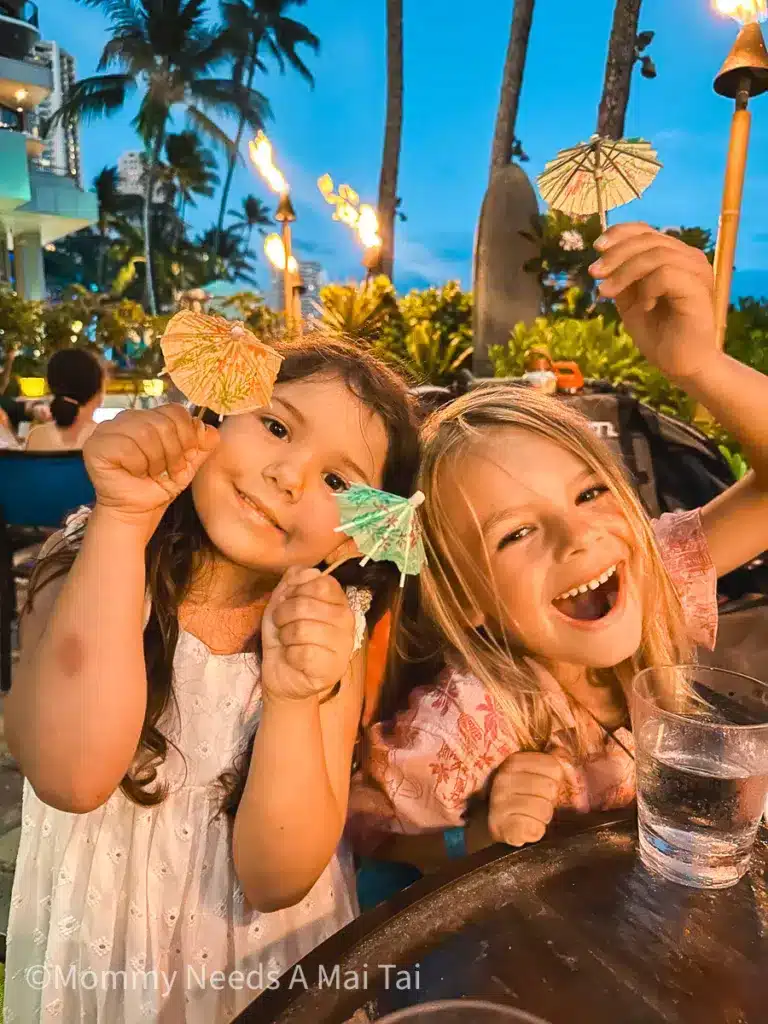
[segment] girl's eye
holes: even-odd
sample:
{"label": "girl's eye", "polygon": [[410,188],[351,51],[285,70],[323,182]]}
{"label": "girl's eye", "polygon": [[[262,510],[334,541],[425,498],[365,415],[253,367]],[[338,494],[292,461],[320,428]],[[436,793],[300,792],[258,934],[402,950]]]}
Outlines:
{"label": "girl's eye", "polygon": [[518,542],[524,539],[534,531],[534,527],[526,526],[518,529],[509,533],[499,542],[497,550],[500,551],[511,544]]}
{"label": "girl's eye", "polygon": [[325,474],[325,481],[329,488],[335,493],[339,493],[348,489],[349,485],[348,483],[336,474],[332,473]]}
{"label": "girl's eye", "polygon": [[603,496],[604,494],[609,493],[609,488],[604,485],[596,485],[587,489],[580,493],[576,501],[576,505],[592,502]]}
{"label": "girl's eye", "polygon": [[288,430],[280,421],[268,416],[262,417],[262,422],[268,431],[274,436],[279,439],[285,439],[288,435]]}

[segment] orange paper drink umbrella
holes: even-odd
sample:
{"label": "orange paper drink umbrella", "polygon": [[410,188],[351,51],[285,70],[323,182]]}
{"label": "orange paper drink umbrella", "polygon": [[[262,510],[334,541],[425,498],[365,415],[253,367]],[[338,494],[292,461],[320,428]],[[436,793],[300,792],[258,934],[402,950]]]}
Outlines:
{"label": "orange paper drink umbrella", "polygon": [[183,311],[176,314],[169,322],[161,342],[168,375],[189,401],[203,408],[209,408],[220,416],[246,413],[269,403],[282,360],[276,351],[262,342],[240,322],[234,322],[218,317]]}

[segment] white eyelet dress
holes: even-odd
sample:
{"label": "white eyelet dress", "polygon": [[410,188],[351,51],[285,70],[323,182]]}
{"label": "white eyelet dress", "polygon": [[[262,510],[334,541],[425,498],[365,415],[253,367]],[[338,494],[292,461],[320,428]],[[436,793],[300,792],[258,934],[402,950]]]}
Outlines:
{"label": "white eyelet dress", "polygon": [[174,660],[177,711],[160,726],[180,750],[171,749],[162,772],[172,788],[158,807],[140,808],[117,790],[103,806],[82,816],[58,811],[40,802],[27,782],[24,787],[22,832],[12,896],[7,957],[4,1021],[25,1024],[40,1022],[124,1024],[220,1024],[231,1021],[264,987],[352,919],[357,911],[351,858],[342,845],[309,895],[296,907],[267,915],[248,907],[234,872],[229,821],[218,812],[222,795],[215,781],[231,764],[261,711],[258,659],[253,655],[216,656],[194,636],[181,632]]}

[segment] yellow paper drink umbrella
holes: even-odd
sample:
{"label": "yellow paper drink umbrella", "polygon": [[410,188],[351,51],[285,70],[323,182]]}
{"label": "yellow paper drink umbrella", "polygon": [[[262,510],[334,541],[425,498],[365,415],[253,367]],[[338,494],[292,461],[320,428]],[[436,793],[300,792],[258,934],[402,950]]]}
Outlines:
{"label": "yellow paper drink umbrella", "polygon": [[607,228],[607,212],[640,197],[653,182],[662,166],[651,144],[641,139],[614,140],[594,135],[589,142],[560,152],[555,159],[546,165],[545,170],[538,180],[539,190],[543,199],[553,208],[574,217],[584,217],[599,213],[603,230]]}
{"label": "yellow paper drink umbrella", "polygon": [[261,341],[240,322],[233,322],[219,317],[183,311],[176,314],[169,322],[161,342],[168,375],[189,401],[203,408],[208,408],[222,416],[246,413],[269,403],[283,357]]}

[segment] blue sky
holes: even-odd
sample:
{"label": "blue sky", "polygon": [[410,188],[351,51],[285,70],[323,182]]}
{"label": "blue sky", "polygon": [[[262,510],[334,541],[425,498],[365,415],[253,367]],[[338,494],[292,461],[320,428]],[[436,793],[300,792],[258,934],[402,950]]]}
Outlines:
{"label": "blue sky", "polygon": [[[408,221],[398,227],[397,284],[402,288],[457,279],[469,285],[475,223],[486,183],[491,140],[513,0],[467,5],[456,0],[405,0],[405,118],[400,191]],[[360,277],[360,253],[347,228],[333,221],[314,183],[324,171],[357,189],[365,202],[376,200],[385,103],[384,0],[309,0],[299,16],[322,38],[321,55],[310,62],[317,81],[314,91],[295,75],[272,72],[257,84],[273,104],[274,120],[268,127],[280,165],[290,180],[299,217],[295,232],[305,254],[321,261],[334,279]],[[677,225],[716,227],[732,105],[712,92],[712,81],[736,36],[736,23],[712,13],[709,0],[644,0],[641,27],[657,32],[651,52],[660,74],[654,82],[635,76],[626,134],[645,137],[655,144],[665,168],[644,198],[614,215],[614,219],[643,218],[661,227]],[[537,0],[518,132],[531,159],[525,170],[534,177],[558,150],[581,141],[594,132],[614,0],[565,3],[561,0]],[[744,291],[768,290],[768,97],[754,103],[753,139],[737,266]],[[72,0],[40,0],[41,30],[76,56],[80,77],[93,73],[107,33],[103,15]],[[122,150],[136,146],[129,113],[85,126],[83,133],[84,168],[89,181],[106,163],[114,163]],[[238,171],[231,206],[250,190],[269,202],[272,196],[246,165]],[[204,227],[215,217],[216,207],[204,200],[190,218]]]}

